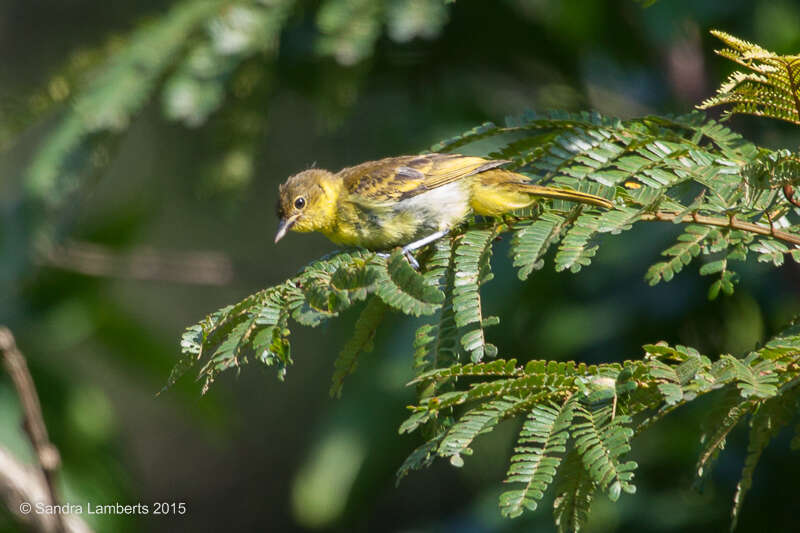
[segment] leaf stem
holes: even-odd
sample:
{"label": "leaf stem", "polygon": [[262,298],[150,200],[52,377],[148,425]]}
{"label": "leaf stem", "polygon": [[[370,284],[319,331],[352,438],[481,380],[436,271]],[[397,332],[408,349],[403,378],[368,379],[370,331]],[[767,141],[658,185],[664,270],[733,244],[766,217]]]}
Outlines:
{"label": "leaf stem", "polygon": [[[47,429],[42,415],[41,406],[32,377],[29,372],[25,358],[17,347],[15,340],[10,330],[0,324],[0,353],[6,370],[11,378],[17,393],[22,408],[24,420],[23,426],[36,456],[42,474],[42,478],[47,489],[48,504],[59,505],[57,486],[57,472],[60,465],[60,455],[57,449],[49,439]],[[66,530],[63,514],[56,512],[51,523],[47,524],[46,530],[62,533]]]}
{"label": "leaf stem", "polygon": [[693,222],[698,224],[731,228],[762,235],[771,236],[779,240],[798,246],[800,246],[800,235],[797,235],[761,225],[742,221],[732,216],[727,218],[717,217],[696,214],[681,215],[675,212],[657,211],[658,212],[643,214],[640,220],[651,221],[661,221],[690,223]]}

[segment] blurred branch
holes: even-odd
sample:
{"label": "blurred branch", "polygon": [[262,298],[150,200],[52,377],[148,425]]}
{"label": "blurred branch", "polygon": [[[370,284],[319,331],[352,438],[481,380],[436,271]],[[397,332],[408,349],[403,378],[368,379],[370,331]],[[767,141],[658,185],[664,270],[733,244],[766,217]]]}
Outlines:
{"label": "blurred branch", "polygon": [[[25,358],[18,349],[11,331],[4,326],[0,326],[0,353],[2,353],[4,367],[11,378],[18,395],[23,412],[24,420],[23,426],[36,455],[46,487],[45,500],[48,504],[57,505],[59,500],[57,496],[56,481],[57,470],[60,464],[60,456],[58,450],[49,440],[47,429],[42,416],[41,407],[32,377],[29,372]],[[41,529],[45,531],[66,532],[61,513],[44,513],[40,515],[34,512],[33,514],[41,517],[43,527],[47,521],[52,523]],[[50,519],[44,518],[50,515]]]}
{"label": "blurred branch", "polygon": [[57,520],[63,519],[63,530],[67,533],[92,533],[89,527],[77,514],[45,513],[40,513],[33,511],[23,515],[20,510],[22,504],[27,503],[33,505],[37,502],[42,502],[47,500],[48,489],[38,471],[23,464],[13,457],[9,451],[0,446],[0,496],[6,503],[10,511],[24,523],[34,530],[48,533],[57,531]]}
{"label": "blurred branch", "polygon": [[148,248],[141,248],[126,252],[116,252],[104,246],[82,242],[67,242],[44,251],[38,255],[38,264],[95,276],[102,276],[127,279],[171,282],[178,283],[221,286],[230,283],[233,277],[233,269],[231,261],[226,255],[218,252],[197,251],[191,252],[159,251]]}

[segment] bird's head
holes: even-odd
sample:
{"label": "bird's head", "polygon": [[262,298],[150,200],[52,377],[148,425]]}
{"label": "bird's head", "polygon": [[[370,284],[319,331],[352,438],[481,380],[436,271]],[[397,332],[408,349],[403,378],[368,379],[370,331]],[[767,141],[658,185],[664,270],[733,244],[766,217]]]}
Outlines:
{"label": "bird's head", "polygon": [[336,205],[342,180],[327,170],[313,168],[299,173],[291,177],[279,187],[279,197],[277,207],[277,214],[279,221],[278,229],[275,239],[276,244],[290,230],[301,232],[324,231],[333,227],[336,219]]}

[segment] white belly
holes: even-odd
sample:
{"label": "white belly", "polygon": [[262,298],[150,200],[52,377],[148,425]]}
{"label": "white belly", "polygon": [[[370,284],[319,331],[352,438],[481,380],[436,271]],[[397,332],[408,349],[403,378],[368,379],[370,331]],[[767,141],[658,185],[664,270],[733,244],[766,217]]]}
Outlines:
{"label": "white belly", "polygon": [[462,181],[457,181],[431,190],[400,202],[395,207],[396,212],[414,213],[425,221],[424,225],[432,231],[450,229],[464,220],[470,211],[468,185]]}

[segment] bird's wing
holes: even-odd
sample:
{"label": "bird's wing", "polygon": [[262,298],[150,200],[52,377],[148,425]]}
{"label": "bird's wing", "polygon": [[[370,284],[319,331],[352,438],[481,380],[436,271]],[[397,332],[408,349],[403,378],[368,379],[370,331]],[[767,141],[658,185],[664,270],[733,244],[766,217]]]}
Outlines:
{"label": "bird's wing", "polygon": [[487,160],[479,157],[434,153],[416,156],[398,156],[370,162],[344,169],[339,173],[343,179],[345,188],[352,199],[364,203],[389,203],[404,200],[433,189],[508,163],[504,160]]}

